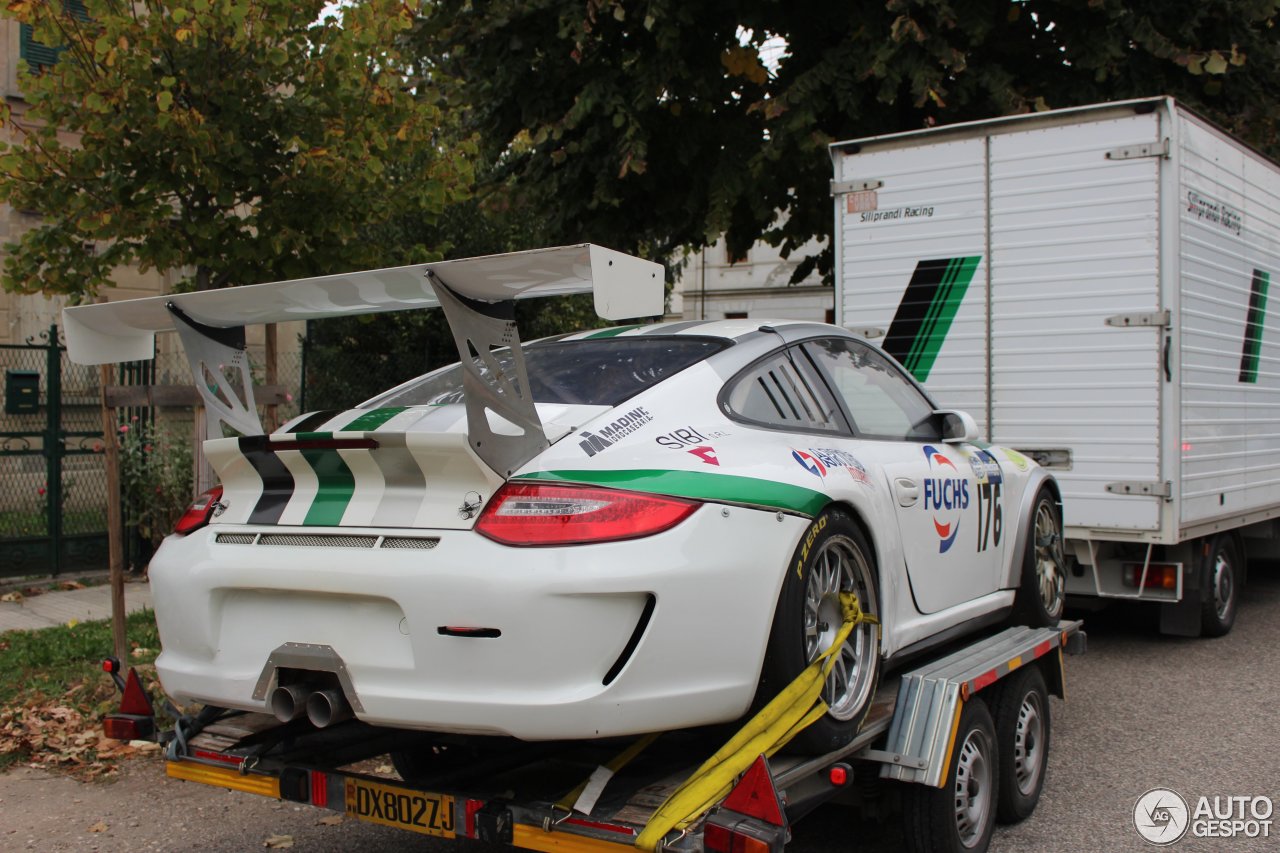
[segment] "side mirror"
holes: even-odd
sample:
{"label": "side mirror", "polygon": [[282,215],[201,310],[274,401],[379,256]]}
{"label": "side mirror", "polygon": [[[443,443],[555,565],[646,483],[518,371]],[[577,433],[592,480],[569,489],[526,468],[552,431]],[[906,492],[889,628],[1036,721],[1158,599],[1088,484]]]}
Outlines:
{"label": "side mirror", "polygon": [[942,433],[942,441],[949,443],[956,443],[973,442],[980,437],[976,421],[966,412],[951,410],[937,410],[934,414],[941,419]]}

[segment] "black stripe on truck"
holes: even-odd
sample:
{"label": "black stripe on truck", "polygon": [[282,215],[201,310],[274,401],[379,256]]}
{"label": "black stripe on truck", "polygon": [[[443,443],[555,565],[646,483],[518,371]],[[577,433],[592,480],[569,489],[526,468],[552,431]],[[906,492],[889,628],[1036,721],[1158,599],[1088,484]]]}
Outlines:
{"label": "black stripe on truck", "polygon": [[1243,383],[1257,383],[1263,332],[1265,322],[1267,295],[1269,284],[1269,272],[1254,268],[1252,277],[1251,288],[1239,376],[1239,381]]}

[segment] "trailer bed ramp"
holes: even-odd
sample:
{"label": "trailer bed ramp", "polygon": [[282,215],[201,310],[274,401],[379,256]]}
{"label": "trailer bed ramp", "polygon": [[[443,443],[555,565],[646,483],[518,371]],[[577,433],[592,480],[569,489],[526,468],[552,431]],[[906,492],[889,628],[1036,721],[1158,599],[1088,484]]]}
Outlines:
{"label": "trailer bed ramp", "polygon": [[[901,678],[895,712],[884,750],[865,752],[862,757],[886,762],[880,773],[883,778],[941,787],[954,739],[954,729],[962,705],[974,694],[1019,668],[1056,651],[1060,657],[1064,646],[1085,641],[1078,622],[1061,624],[1056,628],[1014,627],[906,674]],[[1061,661],[1045,673],[1051,690],[1061,697],[1063,690]]]}
{"label": "trailer bed ramp", "polygon": [[[220,713],[213,709],[199,726],[188,726],[188,735],[170,743],[166,772],[176,778],[250,792],[345,813],[352,818],[445,838],[469,838],[551,853],[634,850],[643,831],[668,797],[693,775],[698,761],[717,745],[705,732],[668,731],[640,750],[602,785],[585,811],[564,806],[565,796],[617,756],[621,741],[533,743],[496,739],[473,752],[468,739],[451,739],[446,747],[462,753],[420,778],[407,782],[386,773],[385,753],[434,743],[430,734],[378,728],[354,720],[319,731],[296,722],[281,724],[268,714]],[[880,777],[935,786],[947,765],[964,705],[976,694],[1023,667],[1040,666],[1052,693],[1062,695],[1062,651],[1083,652],[1081,622],[1062,622],[1053,628],[1014,628],[968,643],[956,652],[884,681],[862,731],[851,743],[832,752],[811,756],[777,755],[765,764],[782,813],[781,822],[761,834],[770,853],[778,853],[791,838],[791,825],[842,789],[832,771],[855,761],[880,763]],[[754,820],[734,813],[731,796],[659,840],[655,849],[672,853],[702,853],[708,827],[740,832]]]}

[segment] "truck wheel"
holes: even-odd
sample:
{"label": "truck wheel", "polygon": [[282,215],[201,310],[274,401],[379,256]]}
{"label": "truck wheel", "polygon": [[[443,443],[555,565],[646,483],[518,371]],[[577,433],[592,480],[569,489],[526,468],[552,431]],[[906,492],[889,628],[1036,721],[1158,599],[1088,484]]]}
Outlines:
{"label": "truck wheel", "polygon": [[904,809],[907,849],[913,853],[965,853],[986,851],[995,825],[1000,772],[996,733],[990,712],[981,698],[974,698],[963,707],[943,787],[939,788],[918,784],[907,785],[904,798]]}
{"label": "truck wheel", "polygon": [[1213,537],[1202,571],[1203,597],[1201,620],[1201,635],[1208,637],[1222,637],[1231,631],[1236,617],[1243,566],[1235,536],[1228,532]]}
{"label": "truck wheel", "polygon": [[1062,549],[1062,523],[1060,507],[1050,491],[1042,489],[1036,497],[1032,514],[1026,552],[1024,556],[1021,581],[1015,602],[1015,616],[1033,627],[1055,626],[1062,615],[1065,602],[1065,560]]}
{"label": "truck wheel", "polygon": [[999,789],[997,819],[1003,823],[1017,823],[1030,816],[1038,803],[1046,776],[1051,738],[1051,723],[1048,693],[1043,676],[1038,667],[1030,666],[1012,675],[995,695],[993,711],[999,756]]}
{"label": "truck wheel", "polygon": [[[762,707],[806,668],[817,656],[831,647],[844,622],[839,593],[854,591],[864,612],[875,615],[880,612],[876,588],[874,555],[859,525],[848,514],[831,508],[815,519],[799,542],[785,577],[775,613],[754,707]],[[790,745],[791,752],[824,753],[847,744],[856,734],[871,706],[880,670],[880,632],[877,624],[863,623],[855,627],[842,646],[821,695],[829,707],[828,713],[797,735]]]}

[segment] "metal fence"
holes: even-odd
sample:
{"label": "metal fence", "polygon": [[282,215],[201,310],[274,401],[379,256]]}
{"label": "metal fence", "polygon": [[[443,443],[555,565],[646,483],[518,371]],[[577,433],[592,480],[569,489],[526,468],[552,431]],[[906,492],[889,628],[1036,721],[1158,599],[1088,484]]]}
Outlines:
{"label": "metal fence", "polygon": [[[137,570],[146,566],[157,537],[143,525],[128,521],[149,515],[137,504],[147,496],[107,493],[99,368],[69,363],[56,326],[23,344],[0,346],[0,365],[5,405],[0,414],[0,577],[70,573],[104,569],[108,565],[106,507],[109,499],[121,502],[126,567]],[[164,408],[132,407],[115,410],[116,423],[131,430],[159,428],[187,444],[177,450],[190,456],[195,410],[189,407]],[[179,353],[115,366],[114,382],[121,385],[191,385],[191,374],[185,357]],[[276,407],[276,421],[281,424],[301,411],[302,354],[294,351],[278,354],[277,382],[291,389],[287,403]],[[251,361],[256,381],[262,381],[264,369]]]}
{"label": "metal fence", "polygon": [[0,345],[0,369],[3,373],[5,404],[0,424],[0,577],[84,570],[106,566],[106,487],[98,369],[69,363],[56,326],[46,331],[22,345]]}

